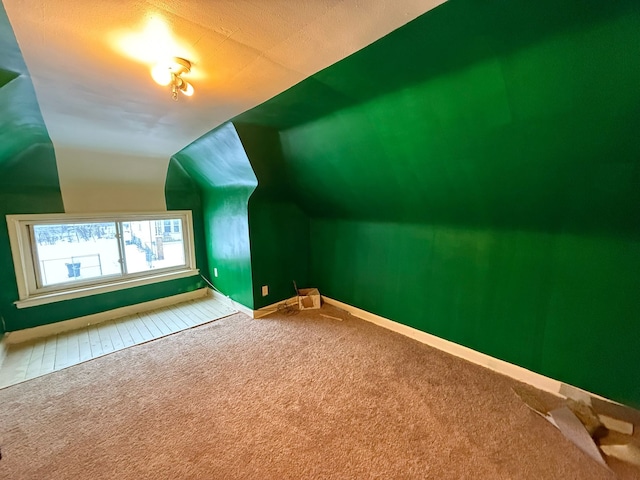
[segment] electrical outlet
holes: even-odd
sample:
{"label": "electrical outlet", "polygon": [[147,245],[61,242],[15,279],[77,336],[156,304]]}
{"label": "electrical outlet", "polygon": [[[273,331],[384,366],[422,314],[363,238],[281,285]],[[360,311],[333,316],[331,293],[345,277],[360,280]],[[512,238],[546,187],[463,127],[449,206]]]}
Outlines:
{"label": "electrical outlet", "polygon": [[269,288],[268,285],[264,285],[263,287],[262,285],[262,296],[267,296],[269,292]]}
{"label": "electrical outlet", "polygon": [[217,268],[214,268],[214,277],[218,277],[218,272]]}

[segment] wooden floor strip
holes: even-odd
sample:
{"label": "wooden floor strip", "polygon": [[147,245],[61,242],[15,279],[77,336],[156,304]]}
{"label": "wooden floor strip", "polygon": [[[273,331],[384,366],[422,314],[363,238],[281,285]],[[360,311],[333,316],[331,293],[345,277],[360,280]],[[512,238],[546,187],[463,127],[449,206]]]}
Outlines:
{"label": "wooden floor strip", "polygon": [[194,326],[194,325],[190,320],[183,316],[177,314],[173,309],[169,307],[164,307],[166,308],[161,309],[165,315],[173,319],[177,323],[183,326],[184,329],[190,328]]}
{"label": "wooden floor strip", "polygon": [[134,314],[133,316],[124,317],[120,319],[123,325],[128,329],[129,333],[134,341],[135,344],[143,343],[145,341],[145,338],[139,330],[136,323],[137,318]]}
{"label": "wooden floor strip", "polygon": [[115,319],[114,324],[120,336],[125,347],[134,346],[136,342],[133,339],[128,329],[121,319]]}
{"label": "wooden floor strip", "polygon": [[163,310],[164,314],[168,316],[174,320],[178,325],[183,325],[185,329],[190,328],[194,326],[193,322],[189,319],[179,314],[171,308],[165,307]]}
{"label": "wooden floor strip", "polygon": [[199,312],[205,317],[202,318],[211,319],[218,317],[219,315],[213,313],[202,305],[201,303],[192,303],[191,306],[194,309]]}
{"label": "wooden floor strip", "polygon": [[56,347],[55,362],[55,370],[63,368],[67,366],[67,341],[68,333],[63,333],[58,335]]}
{"label": "wooden floor strip", "polygon": [[171,331],[173,333],[184,329],[186,327],[181,322],[177,322],[171,317],[167,315],[162,309],[155,310],[155,315],[160,318]]}
{"label": "wooden floor strip", "polygon": [[57,336],[51,336],[46,339],[45,347],[41,364],[40,371],[41,374],[48,373],[54,371],[55,367],[55,355],[57,347]]}
{"label": "wooden floor strip", "polygon": [[80,329],[21,344],[11,345],[0,368],[0,388],[2,388],[116,351],[200,325],[236,312],[223,302],[209,297],[186,302],[120,318],[85,327]]}
{"label": "wooden floor strip", "polygon": [[201,306],[206,309],[215,315],[220,316],[225,316],[229,314],[234,312],[234,310],[219,302],[215,301],[205,301],[201,302]]}
{"label": "wooden floor strip", "polygon": [[92,358],[89,334],[87,329],[83,329],[78,331],[78,340],[80,352],[80,362],[88,360]]}
{"label": "wooden floor strip", "polygon": [[99,335],[97,330],[97,326],[92,325],[87,327],[88,334],[90,339],[90,347],[92,355],[92,359],[102,355],[104,353],[102,347]]}
{"label": "wooden floor strip", "polygon": [[69,332],[67,339],[67,364],[70,365],[76,364],[80,362],[79,336],[77,332]]}
{"label": "wooden floor strip", "polygon": [[115,348],[111,339],[110,333],[105,324],[108,322],[106,322],[96,325],[96,330],[98,334],[100,340],[100,344],[104,354],[105,353],[109,353],[115,351]]}
{"label": "wooden floor strip", "polygon": [[113,320],[109,320],[111,321],[104,322],[105,329],[108,333],[111,339],[114,349],[114,350],[118,350],[122,349],[126,346]]}
{"label": "wooden floor strip", "polygon": [[151,318],[151,317],[144,313],[138,313],[138,317],[140,320],[147,328],[151,334],[152,338],[157,338],[162,336],[162,332]]}
{"label": "wooden floor strip", "polygon": [[196,323],[200,324],[207,320],[205,316],[201,314],[198,310],[194,309],[190,304],[190,302],[186,302],[182,304],[181,303],[180,307],[185,313],[187,315],[191,316]]}
{"label": "wooden floor strip", "polygon": [[136,327],[140,334],[143,338],[143,342],[151,340],[154,338],[153,334],[147,327],[140,317],[136,314],[131,317],[131,323]]}

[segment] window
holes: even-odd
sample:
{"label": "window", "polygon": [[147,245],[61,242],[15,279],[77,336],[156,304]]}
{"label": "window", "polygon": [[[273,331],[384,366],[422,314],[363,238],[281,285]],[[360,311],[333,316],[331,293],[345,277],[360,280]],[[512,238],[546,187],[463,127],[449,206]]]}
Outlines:
{"label": "window", "polygon": [[139,214],[76,216],[63,214],[43,215],[8,215],[7,219],[20,299],[15,304],[20,308],[162,281],[196,274],[190,211],[175,211],[158,214]]}

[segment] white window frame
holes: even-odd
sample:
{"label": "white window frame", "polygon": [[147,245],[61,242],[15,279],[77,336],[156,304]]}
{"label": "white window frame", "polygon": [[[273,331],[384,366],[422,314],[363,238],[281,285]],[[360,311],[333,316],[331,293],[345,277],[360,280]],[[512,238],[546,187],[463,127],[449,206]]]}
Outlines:
{"label": "white window frame", "polygon": [[[13,303],[19,308],[23,308],[120,290],[128,288],[198,275],[199,271],[196,267],[192,215],[191,211],[182,210],[180,211],[90,214],[47,214],[7,215],[6,218],[19,296],[19,300]],[[124,276],[95,278],[79,284],[68,283],[56,285],[53,289],[49,286],[40,288],[37,283],[37,274],[34,261],[36,255],[35,246],[30,234],[32,225],[67,223],[123,222],[167,220],[180,219],[182,223],[182,231],[185,253],[185,265],[166,268],[157,271],[128,274]]]}

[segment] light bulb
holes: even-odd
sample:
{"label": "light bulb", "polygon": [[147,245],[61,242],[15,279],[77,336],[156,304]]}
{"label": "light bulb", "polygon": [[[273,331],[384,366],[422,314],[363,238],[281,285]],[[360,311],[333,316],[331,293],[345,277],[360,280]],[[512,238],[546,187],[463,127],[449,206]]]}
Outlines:
{"label": "light bulb", "polygon": [[194,88],[189,82],[183,81],[184,82],[181,88],[182,93],[187,96],[192,96],[194,92]]}
{"label": "light bulb", "polygon": [[158,64],[151,69],[151,75],[155,82],[160,85],[165,86],[171,83],[172,77],[172,73],[168,65],[164,64]]}

